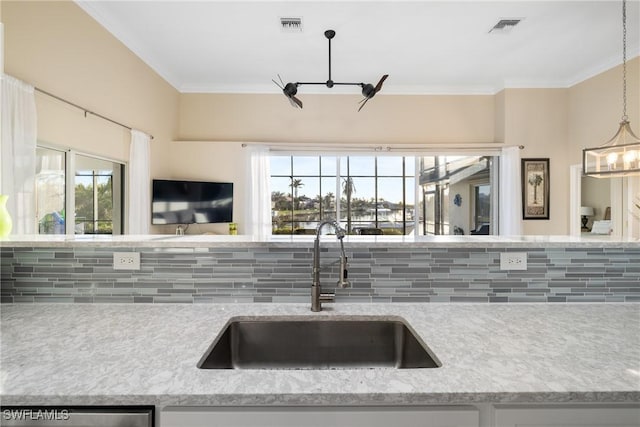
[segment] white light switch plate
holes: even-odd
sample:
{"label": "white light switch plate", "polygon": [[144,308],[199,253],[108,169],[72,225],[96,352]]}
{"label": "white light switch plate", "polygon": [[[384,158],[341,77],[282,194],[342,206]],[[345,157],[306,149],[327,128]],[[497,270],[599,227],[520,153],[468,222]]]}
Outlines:
{"label": "white light switch plate", "polygon": [[500,254],[500,270],[527,270],[527,252],[504,252]]}
{"label": "white light switch plate", "polygon": [[114,270],[140,270],[140,252],[113,252],[113,264]]}

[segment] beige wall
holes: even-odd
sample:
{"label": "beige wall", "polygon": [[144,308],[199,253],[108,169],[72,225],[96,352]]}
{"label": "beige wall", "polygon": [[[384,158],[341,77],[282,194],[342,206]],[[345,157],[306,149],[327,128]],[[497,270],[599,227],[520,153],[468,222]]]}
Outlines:
{"label": "beige wall", "polygon": [[567,111],[568,89],[508,89],[504,91],[505,113],[504,143],[508,145],[521,145],[525,148],[520,152],[521,158],[550,158],[550,199],[549,220],[530,220],[522,221],[523,234],[536,235],[549,235],[568,234],[568,205],[567,194],[569,186],[569,168],[567,160],[567,144],[568,132]]}
{"label": "beige wall", "polygon": [[181,94],[180,99],[180,139],[187,140],[294,142],[386,144],[436,143],[470,143],[494,141],[494,98],[489,95],[443,96],[417,96],[379,95],[372,99],[361,112],[356,111],[361,96],[332,94],[322,95],[305,95],[301,87],[299,97],[304,103],[304,110],[292,108],[283,95],[273,94],[252,95],[236,94]]}
{"label": "beige wall", "polygon": [[494,123],[495,141],[504,143],[505,139],[505,122],[506,118],[505,105],[505,91],[503,90],[494,95],[495,109],[495,119]]}
{"label": "beige wall", "polygon": [[[172,160],[164,177],[169,178],[193,180],[207,180],[234,183],[234,193],[233,218],[238,224],[238,233],[242,234],[245,229],[244,219],[247,191],[247,171],[245,155],[247,151],[243,148],[241,143],[229,142],[225,143],[191,142],[177,141],[170,144],[170,156]],[[228,234],[228,224],[205,224],[197,225],[193,224],[187,233],[203,233]],[[172,233],[176,226],[165,226],[158,229],[165,233]]]}
{"label": "beige wall", "polygon": [[[74,3],[69,1],[53,2],[3,1],[1,5],[5,31],[5,72],[26,82],[115,120],[153,135],[151,157],[152,175],[163,174],[169,163],[169,143],[177,136],[178,92]],[[36,94],[38,118],[38,140],[61,147],[67,147],[122,161],[128,161],[130,136],[127,130],[90,115],[85,118],[82,111],[41,94]]]}
{"label": "beige wall", "polygon": [[588,227],[591,228],[593,221],[602,220],[604,216],[606,208],[611,206],[611,186],[612,180],[606,179],[600,179],[586,176],[581,178],[581,206],[594,207],[594,216],[588,218]]}

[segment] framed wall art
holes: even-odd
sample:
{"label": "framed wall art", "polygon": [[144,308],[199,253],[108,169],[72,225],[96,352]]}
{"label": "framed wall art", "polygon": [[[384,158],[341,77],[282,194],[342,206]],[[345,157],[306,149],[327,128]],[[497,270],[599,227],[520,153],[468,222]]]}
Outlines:
{"label": "framed wall art", "polygon": [[523,220],[533,220],[538,219],[549,220],[550,183],[549,164],[549,158],[525,158],[521,160],[522,195]]}

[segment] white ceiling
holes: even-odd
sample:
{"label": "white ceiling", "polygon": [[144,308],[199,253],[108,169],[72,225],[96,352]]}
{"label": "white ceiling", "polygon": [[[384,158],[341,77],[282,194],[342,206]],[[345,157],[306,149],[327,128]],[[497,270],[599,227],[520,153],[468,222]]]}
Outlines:
{"label": "white ceiling", "polygon": [[[617,0],[593,1],[451,1],[229,1],[134,1],[88,0],[77,3],[180,92],[276,93],[280,90],[270,81],[279,73],[285,81],[326,81],[328,77],[328,43],[323,34],[327,28],[337,31],[332,43],[333,81],[376,83],[383,74],[390,74],[382,92],[387,94],[464,93],[494,93],[506,87],[568,87],[622,62],[622,2]],[[627,0],[628,58],[636,57],[640,51],[640,0]],[[507,34],[488,33],[498,19],[525,18]],[[279,17],[302,17],[304,30],[297,33],[282,32]],[[304,86],[299,89],[303,93],[358,92],[359,88],[347,87],[329,89],[323,86]]]}

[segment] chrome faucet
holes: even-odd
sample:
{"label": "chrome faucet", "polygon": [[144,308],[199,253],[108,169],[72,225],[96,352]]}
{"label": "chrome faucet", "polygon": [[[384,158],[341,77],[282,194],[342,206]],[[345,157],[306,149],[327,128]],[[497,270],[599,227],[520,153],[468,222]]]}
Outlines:
{"label": "chrome faucet", "polygon": [[320,237],[321,229],[326,225],[332,225],[335,230],[337,239],[339,240],[341,252],[339,261],[340,263],[340,274],[337,286],[341,288],[345,288],[350,286],[350,282],[347,278],[347,258],[344,250],[343,239],[346,234],[345,230],[341,228],[337,221],[331,220],[320,222],[316,230],[316,237],[314,241],[313,262],[313,280],[311,288],[311,311],[318,312],[322,310],[322,302],[332,302],[335,297],[335,293],[321,293],[320,274]]}

